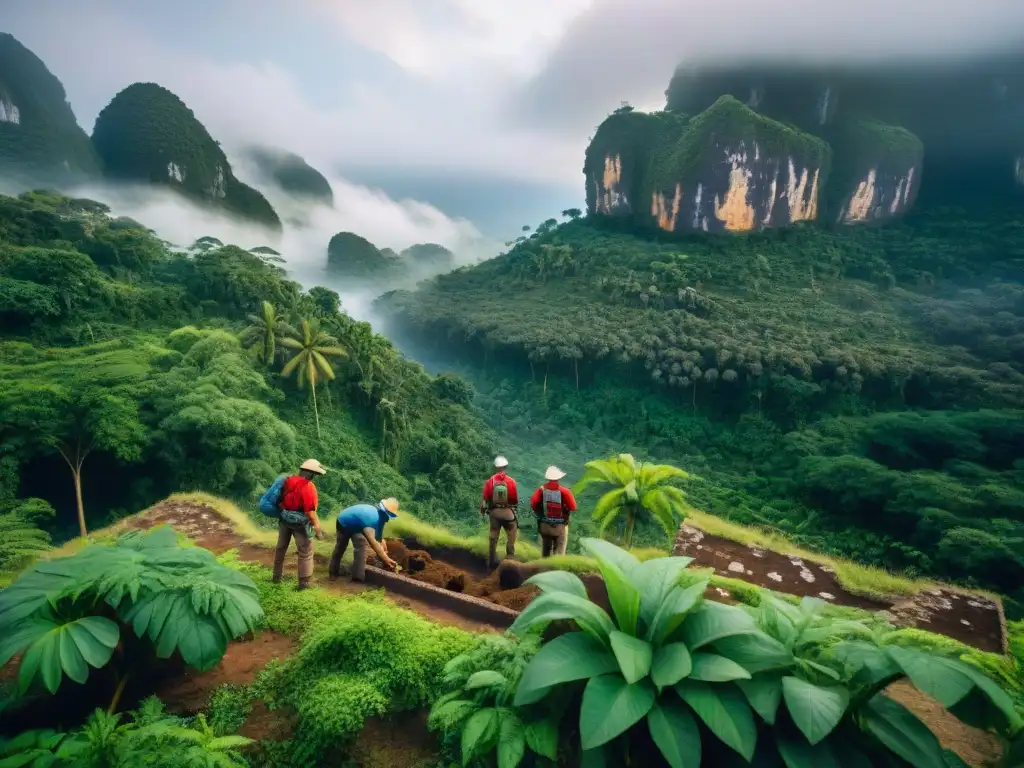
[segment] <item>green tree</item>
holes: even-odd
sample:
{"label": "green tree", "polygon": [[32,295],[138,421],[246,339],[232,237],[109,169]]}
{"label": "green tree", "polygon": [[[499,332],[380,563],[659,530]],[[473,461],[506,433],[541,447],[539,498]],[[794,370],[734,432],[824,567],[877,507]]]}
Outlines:
{"label": "green tree", "polygon": [[321,378],[331,380],[335,378],[334,370],[327,357],[348,357],[347,352],[339,346],[337,340],[320,329],[319,321],[302,319],[300,329],[292,335],[283,337],[281,341],[282,345],[293,351],[293,355],[281,372],[286,377],[297,371],[297,380],[301,389],[308,382],[311,390],[318,438],[320,437],[319,415],[316,397],[316,387]]}
{"label": "green tree", "polygon": [[295,335],[296,331],[283,320],[278,317],[275,307],[268,301],[263,301],[258,315],[247,315],[251,325],[244,329],[239,337],[246,348],[256,348],[258,357],[265,366],[270,367],[274,361],[276,355],[277,343],[281,336],[285,334]]}
{"label": "green tree", "polygon": [[55,512],[47,502],[41,499],[32,498],[14,501],[11,505],[0,507],[0,571],[8,571],[15,570],[27,560],[48,549],[50,545],[50,536],[38,527],[39,523],[54,516]]}
{"label": "green tree", "polygon": [[674,466],[637,462],[631,454],[619,454],[608,459],[591,461],[586,464],[586,471],[574,490],[579,493],[594,483],[617,486],[603,495],[595,507],[592,515],[602,534],[621,515],[625,515],[624,545],[631,548],[637,516],[645,512],[658,522],[670,538],[675,535],[679,519],[685,515],[687,505],[683,491],[666,483],[671,480],[690,477],[686,472]]}

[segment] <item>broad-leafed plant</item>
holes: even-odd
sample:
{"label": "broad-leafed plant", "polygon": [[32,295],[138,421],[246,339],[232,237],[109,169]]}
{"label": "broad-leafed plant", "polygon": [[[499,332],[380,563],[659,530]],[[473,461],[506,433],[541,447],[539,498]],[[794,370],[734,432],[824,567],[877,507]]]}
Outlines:
{"label": "broad-leafed plant", "polygon": [[533,635],[521,641],[509,636],[483,636],[472,649],[452,659],[445,667],[443,683],[446,693],[433,705],[428,726],[450,738],[459,737],[458,747],[464,766],[475,760],[502,768],[515,768],[520,765],[554,765],[557,759],[559,722],[563,711],[556,706],[539,706],[526,710],[513,708],[513,699],[524,671],[539,647],[539,639]]}
{"label": "broad-leafed plant", "polygon": [[562,688],[584,684],[579,717],[580,744],[586,764],[630,764],[630,730],[645,720],[652,740],[670,767],[683,768],[700,765],[702,750],[701,722],[722,742],[749,762],[754,755],[757,733],[752,707],[737,683],[753,676],[739,661],[756,657],[765,669],[792,667],[792,654],[777,641],[758,630],[751,616],[739,608],[702,600],[707,581],[680,587],[680,577],[693,558],[671,557],[642,562],[609,542],[586,538],[581,543],[597,561],[607,587],[612,616],[588,599],[583,582],[571,573],[554,571],[539,574],[528,580],[544,592],[525,609],[510,630],[519,634],[539,624],[566,619],[574,621],[581,631],[567,633],[545,644],[526,668],[515,695],[516,706],[531,706]]}
{"label": "broad-leafed plant", "polygon": [[771,727],[777,750],[789,768],[810,768],[820,766],[912,766],[916,768],[963,765],[955,755],[943,749],[935,735],[913,712],[883,693],[889,685],[905,678],[966,723],[1008,735],[1020,726],[1011,698],[983,672],[962,662],[918,649],[883,644],[883,635],[858,621],[837,621],[825,615],[825,602],[805,597],[798,606],[766,595],[756,613],[757,625],[795,655],[795,666],[786,670],[762,670],[755,658],[738,659],[754,676],[739,683],[764,724]]}
{"label": "broad-leafed plant", "polygon": [[[148,532],[128,532],[111,545],[92,545],[71,557],[38,562],[0,595],[0,667],[20,652],[18,691],[20,695],[39,685],[54,694],[65,677],[84,684],[92,668],[103,668],[126,641],[136,638],[151,645],[157,658],[167,659],[177,652],[189,666],[205,671],[220,662],[229,641],[255,629],[264,620],[257,589],[251,578],[219,563],[211,552],[199,547],[181,547],[171,527],[161,527]],[[119,685],[111,708],[115,707],[129,670],[119,664]]]}

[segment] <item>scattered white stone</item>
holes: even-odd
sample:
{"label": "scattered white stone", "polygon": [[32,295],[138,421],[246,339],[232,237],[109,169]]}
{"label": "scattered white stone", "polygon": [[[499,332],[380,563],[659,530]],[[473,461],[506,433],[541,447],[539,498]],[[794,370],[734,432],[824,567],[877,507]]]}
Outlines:
{"label": "scattered white stone", "polygon": [[703,549],[703,545],[698,544],[697,546],[696,544],[696,548],[697,550],[701,550]]}
{"label": "scattered white stone", "polygon": [[793,566],[799,567],[803,567],[804,565],[803,561],[799,558],[790,558],[790,561]]}
{"label": "scattered white stone", "polygon": [[749,576],[753,575],[753,571],[748,569],[745,573]]}
{"label": "scattered white stone", "polygon": [[968,620],[964,619],[961,619],[961,623],[966,626],[971,626],[971,624]]}
{"label": "scattered white stone", "polygon": [[164,522],[169,525],[175,525],[179,523],[179,521],[175,518],[167,518]]}
{"label": "scattered white stone", "polygon": [[761,558],[765,555],[764,550],[756,547],[751,544],[748,548],[753,556]]}
{"label": "scattered white stone", "polygon": [[936,596],[940,596],[943,594],[942,590],[929,590],[929,594]]}
{"label": "scattered white stone", "polygon": [[730,572],[737,573],[744,573],[746,569],[743,563],[738,561],[734,561],[729,564],[728,569]]}
{"label": "scattered white stone", "polygon": [[716,588],[716,591],[720,596],[725,597],[730,597],[730,593],[726,590],[721,588]]}
{"label": "scattered white stone", "polygon": [[828,600],[834,600],[835,596],[830,593],[826,592],[820,592],[819,595],[822,598]]}
{"label": "scattered white stone", "polygon": [[815,578],[813,574],[807,569],[805,568],[800,571],[800,577],[805,581],[809,583],[815,582]]}
{"label": "scattered white stone", "polygon": [[821,570],[825,573],[829,574],[833,574],[836,573],[834,569],[828,566],[824,565],[819,565],[820,570]]}
{"label": "scattered white stone", "polygon": [[771,572],[767,574],[768,578],[772,579],[772,580],[777,582],[781,582],[783,578],[781,575],[776,572]]}

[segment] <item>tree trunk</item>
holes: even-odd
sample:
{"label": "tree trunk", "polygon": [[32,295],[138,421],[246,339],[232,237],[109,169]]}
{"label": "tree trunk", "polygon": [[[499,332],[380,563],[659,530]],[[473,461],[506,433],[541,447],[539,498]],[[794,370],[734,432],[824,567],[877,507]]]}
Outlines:
{"label": "tree trunk", "polygon": [[75,491],[78,519],[80,528],[80,535],[83,537],[87,536],[87,530],[84,512],[84,508],[81,483],[81,463],[74,467],[72,467],[72,471]]}
{"label": "tree trunk", "polygon": [[312,395],[314,408],[316,427],[318,441],[321,437],[319,419],[316,395],[316,383],[311,381]]}

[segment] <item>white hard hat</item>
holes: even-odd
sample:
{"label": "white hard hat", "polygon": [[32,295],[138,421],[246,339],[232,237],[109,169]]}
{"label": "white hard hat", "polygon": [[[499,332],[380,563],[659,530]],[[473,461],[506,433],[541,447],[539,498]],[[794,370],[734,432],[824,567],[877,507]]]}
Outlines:
{"label": "white hard hat", "polygon": [[498,469],[508,467],[509,463],[506,457],[499,455],[494,460],[494,466]]}
{"label": "white hard hat", "polygon": [[565,477],[565,473],[556,466],[553,465],[548,467],[545,473],[545,479],[548,481],[556,481]]}
{"label": "white hard hat", "polygon": [[307,459],[300,467],[301,470],[307,470],[322,475],[326,474],[326,470],[318,460],[314,459]]}

